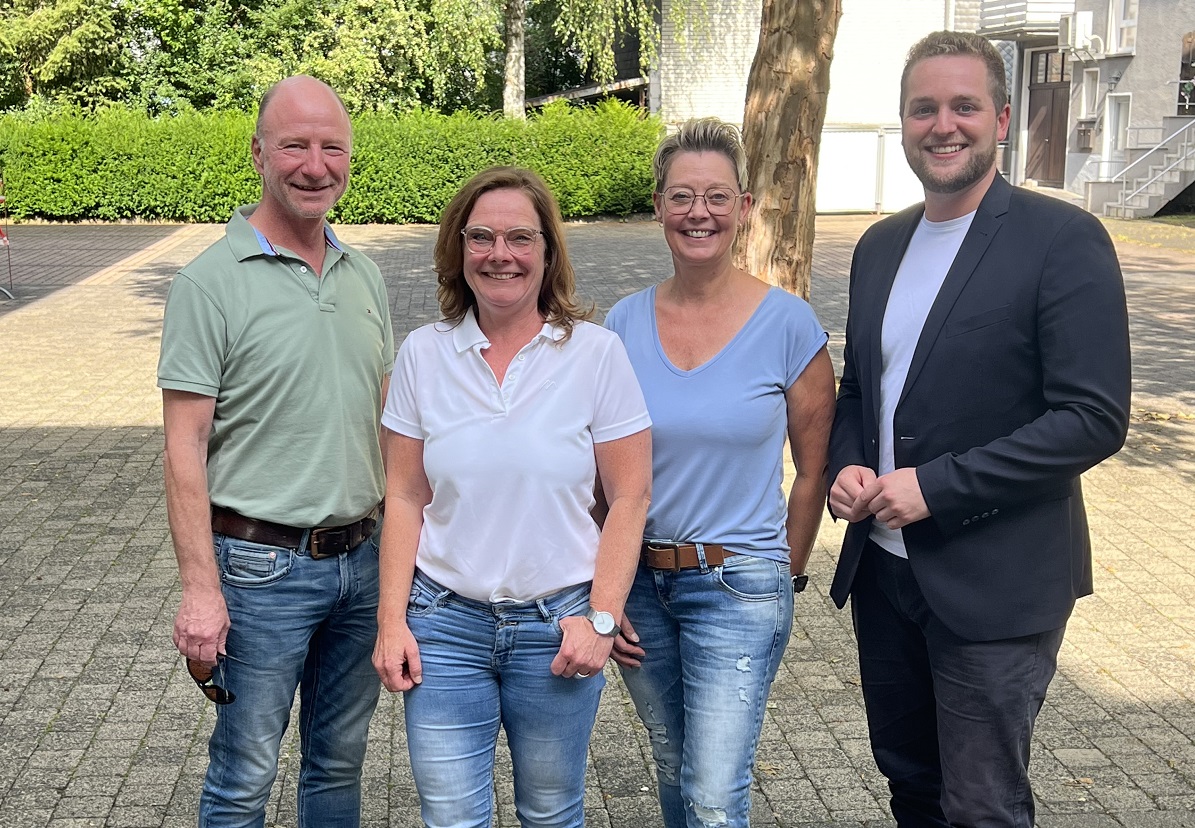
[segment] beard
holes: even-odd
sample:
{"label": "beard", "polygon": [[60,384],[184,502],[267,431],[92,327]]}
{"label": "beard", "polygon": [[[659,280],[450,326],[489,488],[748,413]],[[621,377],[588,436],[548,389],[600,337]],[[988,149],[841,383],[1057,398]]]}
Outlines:
{"label": "beard", "polygon": [[936,174],[918,147],[906,151],[906,158],[912,170],[927,192],[939,194],[952,194],[965,190],[983,178],[995,166],[996,156],[996,146],[994,142],[987,151],[977,151],[975,146],[971,144],[971,152],[967,161],[962,168],[945,175]]}

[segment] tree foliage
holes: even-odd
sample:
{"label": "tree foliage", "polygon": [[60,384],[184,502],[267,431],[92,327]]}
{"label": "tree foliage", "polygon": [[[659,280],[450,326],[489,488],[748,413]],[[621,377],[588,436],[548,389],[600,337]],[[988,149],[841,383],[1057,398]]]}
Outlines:
{"label": "tree foliage", "polygon": [[127,92],[129,64],[119,38],[127,29],[127,9],[120,4],[102,0],[8,0],[0,9],[0,80],[6,86],[0,93],[0,101],[22,102],[34,95],[58,98],[68,102],[86,104],[95,100],[115,100]]}
{"label": "tree foliage", "polygon": [[351,111],[403,111],[414,107],[494,109],[500,106],[508,13],[519,12],[528,52],[527,92],[536,96],[593,80],[605,81],[614,78],[614,48],[624,34],[639,38],[651,56],[655,37],[650,0],[0,0],[0,110],[26,105],[67,104],[90,110],[118,102],[156,114],[202,109],[250,109],[270,83],[300,71],[324,79],[340,91]]}
{"label": "tree foliage", "polygon": [[[624,39],[631,38],[639,43],[641,70],[645,73],[655,58],[659,34],[657,19],[658,5],[652,0],[560,0],[556,31],[561,38],[575,47],[590,69],[595,80],[601,84],[615,79],[615,49]],[[672,10],[683,14],[691,7],[695,9],[705,8],[701,0],[673,4]]]}

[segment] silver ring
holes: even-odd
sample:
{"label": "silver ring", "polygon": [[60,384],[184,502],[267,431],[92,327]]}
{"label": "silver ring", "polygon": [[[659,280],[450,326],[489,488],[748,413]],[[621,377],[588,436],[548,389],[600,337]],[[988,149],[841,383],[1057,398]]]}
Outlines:
{"label": "silver ring", "polygon": [[577,672],[574,676],[574,678],[582,679],[590,677],[593,674]]}

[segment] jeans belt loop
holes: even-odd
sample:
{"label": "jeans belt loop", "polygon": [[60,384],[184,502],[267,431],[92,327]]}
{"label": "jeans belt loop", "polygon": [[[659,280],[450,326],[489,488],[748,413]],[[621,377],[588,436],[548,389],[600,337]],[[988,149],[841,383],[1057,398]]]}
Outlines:
{"label": "jeans belt loop", "polygon": [[708,574],[709,568],[706,558],[704,544],[700,542],[696,542],[694,545],[696,550],[701,573],[704,574]]}
{"label": "jeans belt loop", "polygon": [[552,618],[551,613],[546,603],[546,598],[540,598],[536,600],[536,605],[541,615],[542,620],[546,623],[552,623]]}

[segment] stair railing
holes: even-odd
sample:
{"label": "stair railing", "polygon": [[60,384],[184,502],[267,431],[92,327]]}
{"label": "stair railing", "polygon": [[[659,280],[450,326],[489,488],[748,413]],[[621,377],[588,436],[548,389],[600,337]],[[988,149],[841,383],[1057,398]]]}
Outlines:
{"label": "stair railing", "polygon": [[[1139,194],[1180,163],[1195,154],[1195,119],[1176,130],[1130,164],[1125,167],[1109,180],[1121,182],[1120,205],[1127,205],[1128,200]],[[1127,192],[1129,188],[1129,180],[1127,173],[1158,151],[1169,149],[1170,142],[1181,135],[1178,159],[1131,193]]]}

